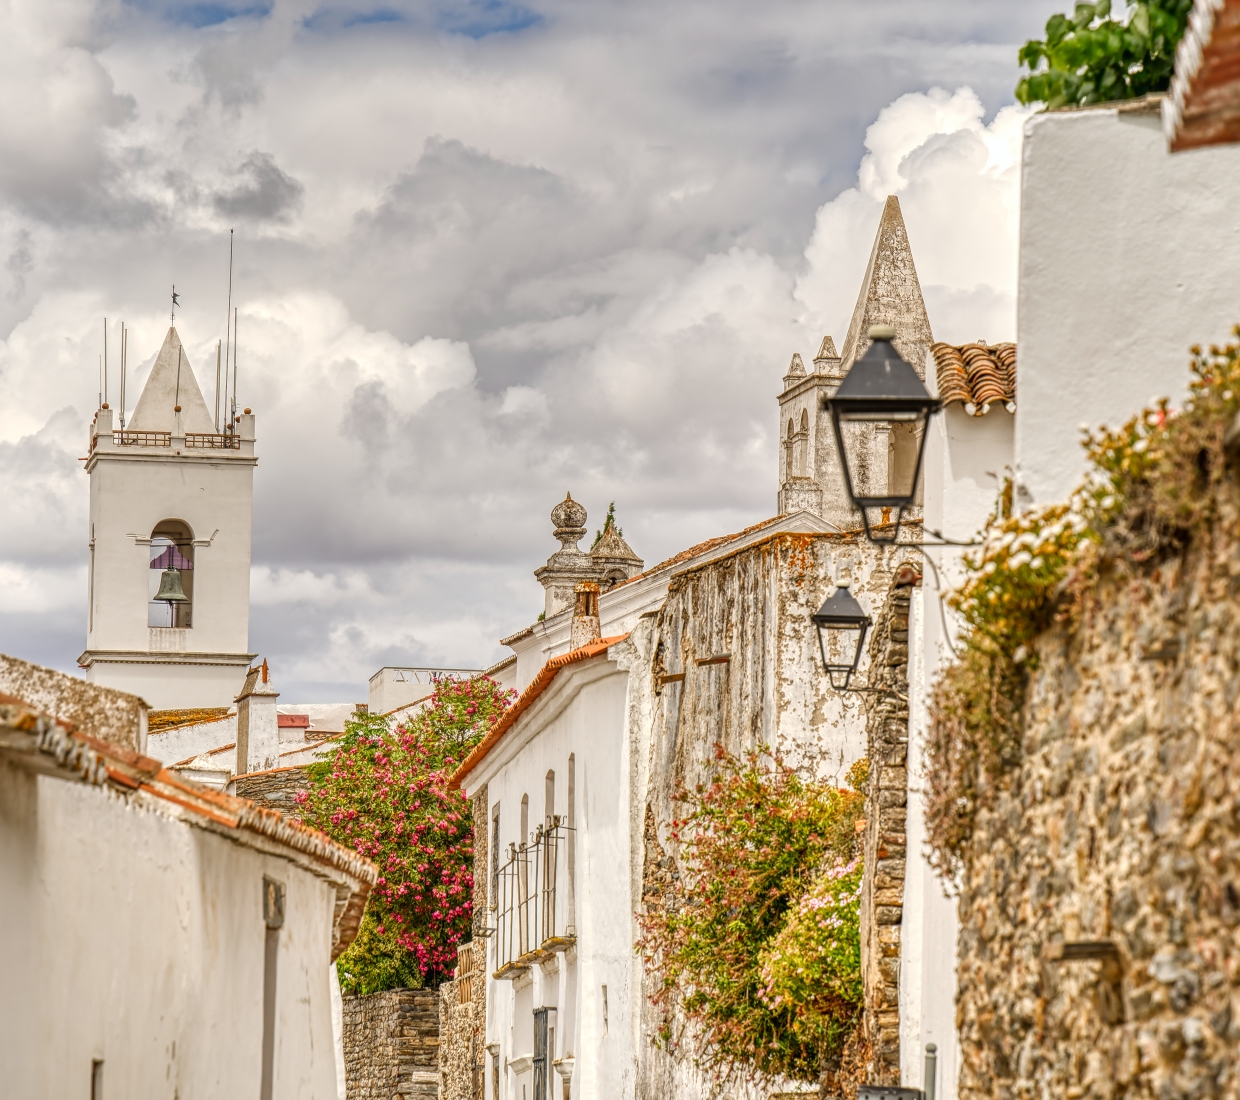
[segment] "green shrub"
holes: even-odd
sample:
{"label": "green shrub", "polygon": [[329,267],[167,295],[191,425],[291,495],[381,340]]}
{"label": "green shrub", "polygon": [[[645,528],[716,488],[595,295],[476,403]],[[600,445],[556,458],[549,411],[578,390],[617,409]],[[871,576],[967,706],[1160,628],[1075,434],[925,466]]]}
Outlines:
{"label": "green shrub", "polygon": [[1130,6],[1124,20],[1111,19],[1111,0],[1100,0],[1094,3],[1076,3],[1073,15],[1055,14],[1046,23],[1044,40],[1029,40],[1018,53],[1019,63],[1030,71],[1016,86],[1015,97],[1022,103],[1042,102],[1053,108],[1066,105],[1082,105],[1135,98],[1168,89],[1173,72],[1175,50],[1186,29],[1193,0],[1150,0]]}

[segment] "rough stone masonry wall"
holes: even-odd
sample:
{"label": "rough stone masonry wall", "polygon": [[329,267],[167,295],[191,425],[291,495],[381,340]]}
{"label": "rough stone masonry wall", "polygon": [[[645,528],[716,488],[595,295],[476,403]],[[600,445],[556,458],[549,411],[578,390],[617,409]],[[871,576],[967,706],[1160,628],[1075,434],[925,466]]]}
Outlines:
{"label": "rough stone masonry wall", "polygon": [[1018,1097],[1192,1098],[1240,1096],[1240,714],[1240,540],[1219,533],[1214,544],[1138,576],[1106,576],[1084,609],[1080,628],[1059,627],[1040,639],[1027,699],[1022,761],[990,811],[980,814],[967,856],[960,905],[958,1021],[963,1061],[958,1089],[963,1100],[1006,1100]]}
{"label": "rough stone masonry wall", "polygon": [[343,999],[343,1044],[346,1072],[346,1100],[436,1100],[439,1094],[439,995],[436,991],[396,989],[365,995],[344,994]]}
{"label": "rough stone masonry wall", "polygon": [[440,1100],[483,1100],[488,1056],[485,1048],[486,996],[486,958],[489,940],[481,933],[486,929],[489,907],[490,864],[489,837],[490,819],[487,787],[483,787],[472,797],[474,868],[472,942],[466,950],[458,952],[458,967],[455,979],[440,987],[440,1069],[441,1077]]}
{"label": "rough stone masonry wall", "polygon": [[907,763],[909,713],[908,656],[909,612],[912,587],[922,580],[914,567],[906,565],[898,570],[889,596],[875,622],[869,649],[869,689],[868,735],[869,784],[867,789],[862,900],[862,964],[865,987],[864,1046],[868,1051],[867,1081],[876,1084],[900,1086],[900,1057],[899,974],[906,857]]}
{"label": "rough stone masonry wall", "polygon": [[235,782],[237,796],[253,800],[260,807],[295,815],[297,793],[309,790],[310,784],[307,765],[299,765],[238,776]]}

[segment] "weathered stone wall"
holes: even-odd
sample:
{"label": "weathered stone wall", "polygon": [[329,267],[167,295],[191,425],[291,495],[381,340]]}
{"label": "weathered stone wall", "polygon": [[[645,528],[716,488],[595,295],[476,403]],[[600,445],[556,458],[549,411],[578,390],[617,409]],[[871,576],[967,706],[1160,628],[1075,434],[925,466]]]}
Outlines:
{"label": "weathered stone wall", "polygon": [[439,1093],[439,993],[435,991],[398,989],[361,996],[346,993],[343,997],[343,1044],[346,1072],[346,1100],[437,1100]]}
{"label": "weathered stone wall", "polygon": [[281,768],[238,776],[235,782],[237,796],[254,800],[258,806],[292,814],[296,809],[296,795],[300,792],[309,790],[310,784],[307,765]]}
{"label": "weathered stone wall", "polygon": [[1060,626],[1040,639],[1028,693],[1022,761],[976,825],[962,881],[958,1013],[963,1062],[958,1090],[965,1100],[1005,1100],[1010,1097],[1235,1097],[1240,1095],[1240,759],[1240,540],[1218,533],[1215,545],[1141,574],[1105,577],[1084,608],[1079,627]]}
{"label": "weathered stone wall", "polygon": [[899,1003],[901,931],[906,860],[907,768],[909,708],[908,661],[908,632],[911,591],[922,580],[916,568],[906,564],[898,570],[893,587],[880,614],[876,616],[869,648],[870,660],[868,718],[869,787],[867,792],[862,899],[862,963],[865,988],[864,1045],[868,1052],[867,1079],[870,1083],[900,1086],[900,1026]]}
{"label": "weathered stone wall", "polygon": [[[822,667],[816,631],[810,619],[837,579],[847,574],[860,601],[877,619],[893,587],[894,564],[905,560],[908,549],[873,546],[857,535],[780,535],[673,578],[665,604],[653,620],[653,664],[648,674],[635,669],[629,691],[633,709],[649,707],[652,728],[634,789],[646,791],[645,801],[632,807],[635,869],[641,870],[637,888],[646,905],[658,904],[679,870],[678,846],[669,836],[669,822],[684,811],[671,797],[680,782],[690,789],[713,775],[715,742],[738,755],[768,744],[797,769],[842,783],[850,766],[867,752],[866,696],[834,692]],[[665,1020],[649,999],[652,977],[642,974],[637,1096],[643,1100],[693,1100],[718,1094],[713,1086],[693,1065],[691,1035],[672,1053],[653,1042]],[[764,1091],[736,1085],[735,1097],[766,1096]],[[639,708],[636,697],[648,692],[650,696]]]}
{"label": "weathered stone wall", "polygon": [[486,998],[486,960],[489,941],[484,934],[489,918],[490,856],[490,822],[488,788],[484,786],[472,796],[474,868],[472,941],[458,950],[458,964],[455,979],[441,985],[440,1029],[441,1039],[440,1062],[441,1081],[440,1100],[483,1100],[488,1055],[485,1048]]}

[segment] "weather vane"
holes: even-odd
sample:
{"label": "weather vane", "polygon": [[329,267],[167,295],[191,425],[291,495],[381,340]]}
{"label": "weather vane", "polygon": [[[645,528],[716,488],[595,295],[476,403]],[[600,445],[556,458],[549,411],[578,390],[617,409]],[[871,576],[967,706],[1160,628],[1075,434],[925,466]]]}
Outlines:
{"label": "weather vane", "polygon": [[172,307],[170,315],[171,319],[170,323],[174,328],[175,322],[175,309],[179,303],[179,297],[175,289],[175,284],[173,284],[171,298]]}

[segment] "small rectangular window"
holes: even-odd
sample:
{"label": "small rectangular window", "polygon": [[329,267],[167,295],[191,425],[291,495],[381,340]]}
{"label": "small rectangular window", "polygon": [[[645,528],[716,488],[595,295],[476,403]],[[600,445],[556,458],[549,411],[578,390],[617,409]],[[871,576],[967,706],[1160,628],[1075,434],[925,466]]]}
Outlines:
{"label": "small rectangular window", "polygon": [[91,1100],[103,1100],[103,1077],[104,1063],[102,1059],[92,1060],[91,1071],[91,1087],[90,1094]]}
{"label": "small rectangular window", "polygon": [[490,860],[491,866],[489,906],[493,909],[497,908],[498,904],[500,860],[500,807],[498,801],[494,807],[492,813],[491,846]]}

